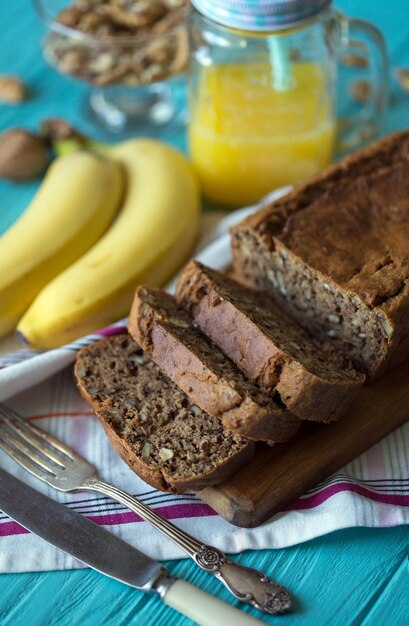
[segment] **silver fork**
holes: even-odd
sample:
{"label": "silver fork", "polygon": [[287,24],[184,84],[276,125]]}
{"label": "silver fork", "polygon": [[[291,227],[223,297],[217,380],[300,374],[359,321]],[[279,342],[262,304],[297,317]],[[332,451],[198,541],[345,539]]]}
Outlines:
{"label": "silver fork", "polygon": [[200,568],[214,575],[237,598],[264,612],[271,614],[283,613],[291,607],[291,598],[289,592],[283,587],[272,581],[262,572],[232,562],[218,549],[199,541],[156,513],[144,504],[120,489],[101,480],[98,475],[96,468],[57,439],[24,418],[9,407],[0,403],[0,447],[19,464],[32,474],[44,482],[62,492],[93,491],[102,493],[120,502],[164,534],[187,553]]}

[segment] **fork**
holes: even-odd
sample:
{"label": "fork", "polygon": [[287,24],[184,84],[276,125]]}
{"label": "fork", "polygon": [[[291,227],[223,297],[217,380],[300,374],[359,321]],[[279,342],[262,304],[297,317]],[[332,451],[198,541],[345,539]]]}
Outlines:
{"label": "fork", "polygon": [[288,591],[261,572],[232,562],[219,549],[203,543],[159,515],[143,503],[116,487],[101,480],[95,467],[60,441],[26,419],[9,407],[0,403],[0,448],[34,476],[58,490],[66,493],[78,491],[90,491],[102,493],[120,502],[151,524],[175,543],[203,570],[215,576],[238,599],[266,613],[273,614],[283,613],[291,608],[291,598]]}

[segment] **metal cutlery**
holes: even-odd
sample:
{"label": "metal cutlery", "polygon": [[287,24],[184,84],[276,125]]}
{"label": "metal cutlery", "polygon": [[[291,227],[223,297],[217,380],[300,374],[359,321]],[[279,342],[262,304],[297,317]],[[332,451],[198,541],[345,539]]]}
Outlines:
{"label": "metal cutlery", "polygon": [[238,626],[260,626],[260,621],[183,580],[172,577],[162,565],[78,513],[40,493],[31,487],[15,478],[0,468],[0,509],[18,522],[27,529],[98,571],[142,591],[157,594],[165,604],[185,615],[201,626],[221,626],[232,623]]}
{"label": "metal cutlery", "polygon": [[86,491],[94,491],[102,493],[122,503],[167,536],[188,554],[200,568],[215,576],[236,598],[266,613],[273,614],[283,613],[291,608],[291,596],[285,588],[269,579],[264,573],[232,562],[218,549],[203,543],[160,516],[144,504],[125,492],[101,480],[95,467],[74,452],[60,441],[21,416],[9,407],[0,403],[0,447],[19,464],[32,474],[49,485],[63,492]]}

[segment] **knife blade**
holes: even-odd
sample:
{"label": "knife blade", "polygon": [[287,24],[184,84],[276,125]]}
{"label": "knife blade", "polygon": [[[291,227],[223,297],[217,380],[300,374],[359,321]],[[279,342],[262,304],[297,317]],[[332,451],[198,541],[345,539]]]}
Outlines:
{"label": "knife blade", "polygon": [[80,515],[71,509],[49,498],[15,478],[0,468],[0,509],[24,527],[92,568],[113,578],[138,589],[149,590],[155,580],[166,571],[160,564],[85,517]]}
{"label": "knife blade", "polygon": [[70,508],[51,499],[19,480],[0,467],[0,509],[23,527],[99,572],[144,592],[155,592],[169,606],[189,617],[202,626],[221,626],[235,619],[235,626],[243,626],[260,625],[260,621],[210,595],[185,581],[171,577],[166,568],[156,561]]}

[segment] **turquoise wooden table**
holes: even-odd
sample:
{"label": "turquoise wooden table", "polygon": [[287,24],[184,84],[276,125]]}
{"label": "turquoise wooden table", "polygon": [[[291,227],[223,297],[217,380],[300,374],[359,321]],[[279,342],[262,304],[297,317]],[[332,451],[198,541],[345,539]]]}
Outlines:
{"label": "turquoise wooden table", "polygon": [[[356,529],[339,531],[298,546],[281,550],[249,551],[233,557],[239,562],[272,573],[295,594],[295,610],[289,616],[264,618],[265,623],[296,626],[390,626],[409,626],[409,543],[407,526],[387,529]],[[102,624],[112,626],[165,626],[193,624],[161,605],[158,601],[89,570],[0,576],[0,626],[76,626],[96,626]],[[83,102],[85,89],[54,73],[42,60],[39,49],[40,28],[29,0],[3,3],[0,36],[0,74],[11,73],[19,74],[29,83],[32,98],[19,107],[0,107],[0,130],[19,125],[34,129],[46,116],[62,116],[78,124],[85,133],[95,134],[95,127],[84,116]],[[369,19],[383,30],[388,42],[392,65],[409,65],[409,12],[407,0],[375,0],[371,1],[338,0],[337,6],[353,15]],[[24,208],[35,190],[37,184],[15,185],[0,182],[0,234],[10,225]],[[220,590],[220,585],[186,560],[166,562],[171,572],[227,600],[229,593]],[[386,120],[385,132],[409,126],[409,98],[393,97],[397,87],[392,83],[391,107]],[[184,144],[184,136],[176,135],[170,139],[181,148]]]}

